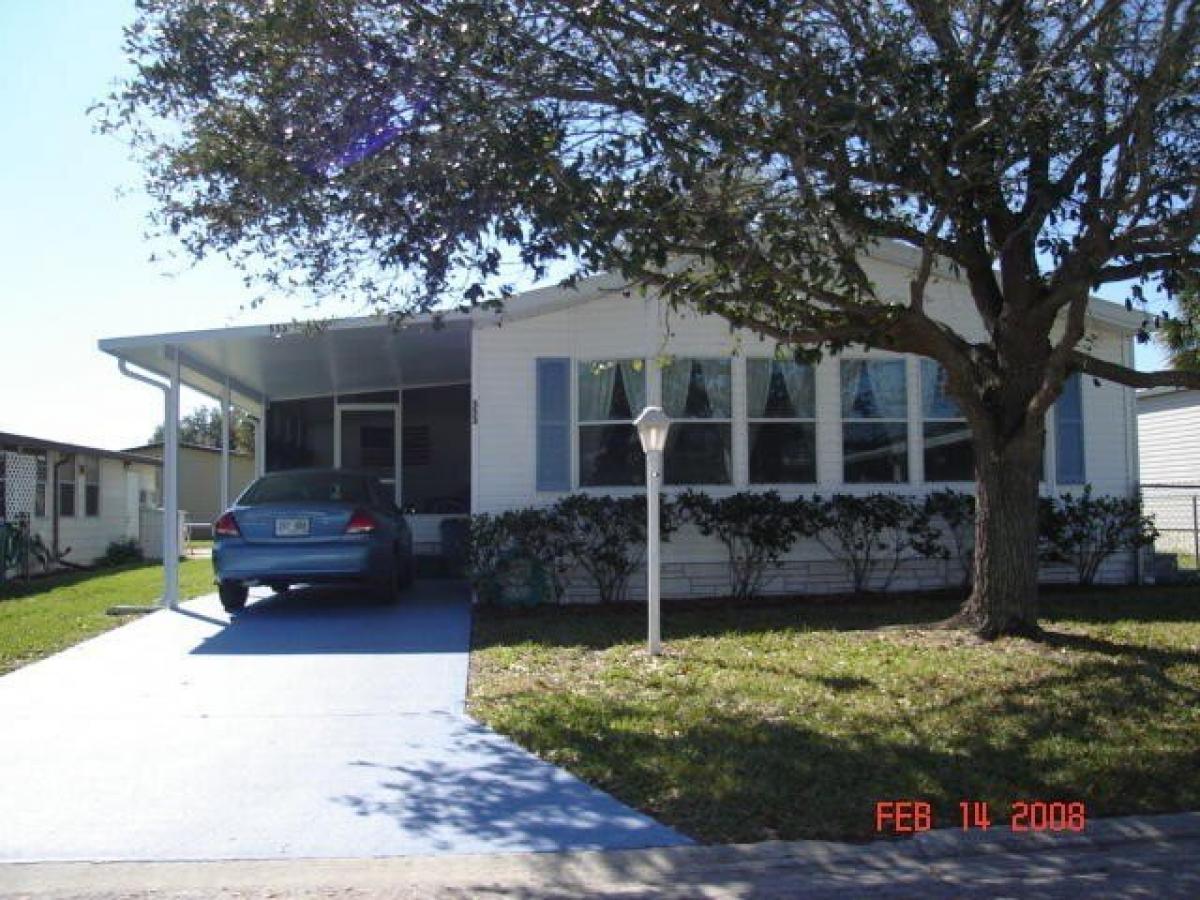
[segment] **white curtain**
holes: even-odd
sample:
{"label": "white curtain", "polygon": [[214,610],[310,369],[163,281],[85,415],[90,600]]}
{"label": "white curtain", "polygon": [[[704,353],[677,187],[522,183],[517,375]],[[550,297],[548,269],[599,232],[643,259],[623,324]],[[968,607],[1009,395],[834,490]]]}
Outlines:
{"label": "white curtain", "polygon": [[841,386],[843,417],[849,419],[907,419],[905,364],[903,360],[843,360],[841,366],[842,382]]}
{"label": "white curtain", "polygon": [[704,388],[708,397],[712,418],[731,418],[731,392],[730,361],[725,359],[696,360],[702,374]]}
{"label": "white curtain", "polygon": [[749,359],[747,365],[748,417],[753,418],[760,418],[765,416],[774,369],[775,361],[767,359]]}
{"label": "white curtain", "polygon": [[749,418],[766,418],[772,384],[777,374],[783,379],[790,407],[786,413],[775,411],[777,417],[813,418],[815,414],[815,386],[812,366],[787,360],[750,359],[747,364]]}
{"label": "white curtain", "polygon": [[676,359],[662,368],[662,397],[664,410],[669,417],[676,418],[683,417],[690,382],[691,368],[691,360],[681,359]]}
{"label": "white curtain", "polygon": [[645,367],[641,361],[625,360],[621,361],[596,361],[579,363],[579,421],[606,421],[613,417],[612,404],[619,371],[629,405],[629,419],[635,418],[644,407],[646,398]]}
{"label": "white curtain", "polygon": [[942,419],[955,419],[962,418],[962,414],[957,404],[947,392],[947,374],[944,368],[933,360],[921,359],[922,405],[925,418]]}
{"label": "white curtain", "polygon": [[798,418],[815,418],[815,388],[813,366],[792,362],[776,362],[782,371],[794,416]]}
{"label": "white curtain", "polygon": [[579,410],[578,415],[579,421],[602,421],[608,419],[616,373],[616,366],[606,362],[580,362],[578,369]]}
{"label": "white curtain", "polygon": [[640,360],[626,360],[619,363],[623,383],[630,406],[632,417],[636,418],[645,407],[646,403],[646,376],[644,363]]}

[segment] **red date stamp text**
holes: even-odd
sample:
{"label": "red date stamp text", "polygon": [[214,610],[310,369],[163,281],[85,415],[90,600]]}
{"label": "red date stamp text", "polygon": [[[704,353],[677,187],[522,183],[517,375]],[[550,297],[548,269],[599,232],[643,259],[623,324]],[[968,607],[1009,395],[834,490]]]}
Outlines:
{"label": "red date stamp text", "polygon": [[[1006,818],[994,819],[989,802],[965,800],[959,803],[958,814],[954,824],[964,831],[985,830],[1006,825],[1011,832],[1083,832],[1086,827],[1086,804],[1079,801],[1020,800],[1011,804]],[[933,806],[927,801],[911,799],[877,800],[874,813],[875,832],[898,835],[913,834],[931,830],[936,825]]]}

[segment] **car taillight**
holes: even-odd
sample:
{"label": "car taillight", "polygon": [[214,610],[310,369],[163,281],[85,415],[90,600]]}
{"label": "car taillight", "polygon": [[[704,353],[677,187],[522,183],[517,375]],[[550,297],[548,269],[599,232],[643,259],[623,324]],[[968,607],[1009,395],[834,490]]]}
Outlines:
{"label": "car taillight", "polygon": [[214,534],[217,536],[240,536],[240,531],[235,517],[232,512],[224,512],[217,520],[214,524]]}
{"label": "car taillight", "polygon": [[364,510],[359,509],[354,511],[349,520],[345,529],[345,533],[350,534],[362,534],[374,532],[378,527],[378,523],[374,517]]}

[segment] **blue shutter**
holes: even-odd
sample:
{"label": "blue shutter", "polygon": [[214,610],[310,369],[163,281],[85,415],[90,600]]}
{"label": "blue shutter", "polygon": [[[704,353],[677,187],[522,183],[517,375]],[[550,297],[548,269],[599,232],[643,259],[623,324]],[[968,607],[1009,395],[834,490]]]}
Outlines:
{"label": "blue shutter", "polygon": [[1065,381],[1063,391],[1055,405],[1056,458],[1056,475],[1058,484],[1084,484],[1086,480],[1084,457],[1084,433],[1082,391],[1082,380],[1079,373],[1074,373]]}
{"label": "blue shutter", "polygon": [[566,358],[537,358],[536,363],[536,487],[538,491],[570,491],[570,360]]}

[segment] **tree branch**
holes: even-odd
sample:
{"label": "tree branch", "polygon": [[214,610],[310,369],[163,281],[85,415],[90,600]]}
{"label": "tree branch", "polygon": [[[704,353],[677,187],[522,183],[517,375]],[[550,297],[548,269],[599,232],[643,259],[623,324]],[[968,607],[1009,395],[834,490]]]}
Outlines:
{"label": "tree branch", "polygon": [[1200,389],[1200,371],[1163,370],[1151,372],[1142,372],[1122,365],[1099,359],[1076,350],[1072,355],[1070,368],[1079,372],[1134,388],[1145,388],[1169,386],[1193,389]]}

